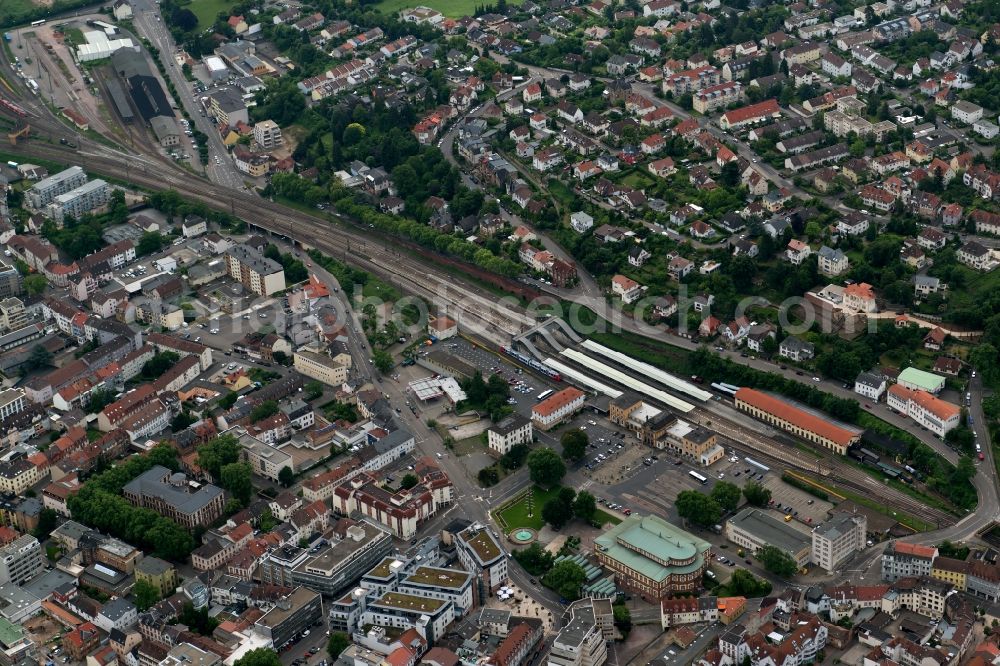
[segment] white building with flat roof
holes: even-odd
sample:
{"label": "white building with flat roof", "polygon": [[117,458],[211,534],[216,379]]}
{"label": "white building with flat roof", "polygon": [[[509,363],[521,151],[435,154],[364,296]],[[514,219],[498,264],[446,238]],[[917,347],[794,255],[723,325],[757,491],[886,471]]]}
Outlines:
{"label": "white building with flat roof", "polygon": [[829,573],[833,573],[840,565],[865,547],[867,536],[867,517],[863,514],[844,513],[838,513],[812,531],[812,547],[811,558],[813,562]]}

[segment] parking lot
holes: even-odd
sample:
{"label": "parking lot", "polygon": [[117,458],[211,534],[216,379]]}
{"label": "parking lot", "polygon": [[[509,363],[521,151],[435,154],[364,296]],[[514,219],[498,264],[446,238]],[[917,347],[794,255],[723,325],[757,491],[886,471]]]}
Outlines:
{"label": "parking lot", "polygon": [[833,503],[816,498],[809,494],[782,481],[779,476],[771,474],[763,485],[770,489],[774,503],[773,507],[776,512],[775,517],[783,517],[787,515],[792,515],[794,519],[810,527],[820,524],[828,518],[830,510],[834,507]]}
{"label": "parking lot", "polygon": [[492,352],[472,344],[465,339],[451,338],[439,344],[444,350],[478,369],[487,380],[492,374],[500,374],[511,383],[511,405],[517,413],[530,418],[531,409],[538,401],[536,397],[546,390],[558,391],[566,386],[558,382],[552,382],[529,370],[525,370],[499,353]]}

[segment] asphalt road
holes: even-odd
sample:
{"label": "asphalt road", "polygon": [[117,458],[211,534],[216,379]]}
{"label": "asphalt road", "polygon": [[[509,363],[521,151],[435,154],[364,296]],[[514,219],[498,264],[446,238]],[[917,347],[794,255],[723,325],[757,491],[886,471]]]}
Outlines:
{"label": "asphalt road", "polygon": [[152,0],[133,0],[133,21],[138,31],[152,43],[159,51],[160,59],[181,99],[176,101],[181,104],[196,127],[208,137],[209,149],[208,163],[204,166],[211,181],[239,190],[244,188],[244,180],[233,164],[218,132],[209,118],[202,116],[200,102],[194,101],[192,86],[185,78],[181,69],[174,57],[176,45],[165,23],[160,16],[159,5]]}

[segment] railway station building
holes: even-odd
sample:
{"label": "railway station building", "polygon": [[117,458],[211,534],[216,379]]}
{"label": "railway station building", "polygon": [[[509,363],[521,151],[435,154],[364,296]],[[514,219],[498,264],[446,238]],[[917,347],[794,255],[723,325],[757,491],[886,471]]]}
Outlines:
{"label": "railway station building", "polygon": [[810,412],[792,405],[778,398],[754,389],[740,388],[735,394],[735,403],[737,408],[765,422],[780,428],[807,441],[831,450],[841,455],[845,455],[849,447],[859,442],[862,434],[836,425]]}

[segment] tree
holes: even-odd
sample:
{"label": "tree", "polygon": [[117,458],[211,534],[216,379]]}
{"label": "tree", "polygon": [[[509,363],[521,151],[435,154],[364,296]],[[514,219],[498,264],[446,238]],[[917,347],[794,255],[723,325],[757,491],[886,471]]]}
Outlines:
{"label": "tree", "polygon": [[29,370],[35,370],[45,368],[51,366],[52,354],[46,348],[40,345],[35,345],[32,350],[26,362],[24,367]]}
{"label": "tree", "polygon": [[31,296],[38,296],[42,294],[48,286],[48,280],[44,275],[38,274],[30,274],[23,279],[23,286],[26,292]]}
{"label": "tree", "polygon": [[733,189],[739,185],[740,181],[740,168],[738,163],[735,160],[725,163],[720,172],[720,182],[727,188]]}
{"label": "tree", "polygon": [[491,465],[491,466],[483,468],[478,472],[477,477],[480,484],[484,487],[490,487],[499,482],[499,473],[495,466]]}
{"label": "tree", "polygon": [[180,359],[179,353],[168,351],[155,354],[151,359],[144,364],[141,370],[141,376],[145,379],[152,380],[160,377],[176,364]]}
{"label": "tree", "polygon": [[48,538],[52,531],[56,526],[58,515],[55,510],[47,507],[41,510],[37,526],[33,531],[33,535],[41,541]]}
{"label": "tree", "polygon": [[239,461],[240,447],[237,439],[231,435],[224,435],[213,439],[198,447],[197,465],[212,477],[215,481],[220,478],[221,468],[225,465]]}
{"label": "tree", "polygon": [[615,626],[624,637],[627,637],[632,627],[630,611],[624,603],[613,605],[613,617]]}
{"label": "tree", "polygon": [[710,497],[725,511],[730,512],[735,510],[739,503],[741,492],[739,487],[734,484],[728,482],[720,481],[713,487]]}
{"label": "tree", "polygon": [[277,652],[273,649],[269,648],[257,648],[247,652],[246,654],[235,662],[233,666],[282,666]]}
{"label": "tree", "polygon": [[567,559],[555,564],[542,579],[543,584],[552,589],[565,599],[569,601],[573,601],[579,598],[581,585],[586,581],[586,574],[583,568],[575,562]]}
{"label": "tree", "polygon": [[554,556],[546,550],[536,541],[527,548],[514,552],[513,556],[529,574],[537,576],[543,575],[549,571],[553,564]]}
{"label": "tree", "polygon": [[786,578],[792,575],[798,570],[798,566],[794,559],[784,551],[773,545],[769,544],[758,550],[757,557],[765,567],[769,571],[783,578]]}
{"label": "tree", "polygon": [[339,656],[350,644],[350,639],[346,633],[337,631],[331,633],[327,646],[327,651],[330,657],[331,662],[336,661]]}
{"label": "tree", "polygon": [[252,424],[268,418],[277,414],[280,409],[277,401],[269,400],[260,403],[253,408],[250,413],[250,420]]}
{"label": "tree", "polygon": [[721,509],[718,503],[710,497],[698,491],[687,490],[679,493],[675,503],[680,516],[685,519],[697,525],[705,526],[717,524],[721,517]]}
{"label": "tree", "polygon": [[186,8],[175,6],[169,17],[169,23],[174,26],[185,32],[191,32],[198,24],[198,18],[192,11]]}
{"label": "tree", "polygon": [[292,469],[287,465],[282,467],[279,472],[278,479],[279,483],[284,487],[290,487],[294,483],[295,475]]}
{"label": "tree", "polygon": [[574,514],[578,517],[588,522],[592,521],[596,510],[596,501],[593,495],[586,491],[579,492],[574,501],[573,508]]}
{"label": "tree", "polygon": [[138,610],[142,612],[146,610],[156,603],[160,598],[160,590],[151,583],[145,580],[137,580],[132,589],[134,602]]}
{"label": "tree", "polygon": [[316,380],[313,380],[305,384],[304,389],[305,394],[304,399],[308,402],[315,400],[323,395],[324,385],[320,382]]}
{"label": "tree", "polygon": [[[185,429],[197,420],[190,412],[184,409],[171,421],[171,430],[176,433]],[[102,410],[97,410],[90,413],[98,413]]]}
{"label": "tree", "polygon": [[390,354],[384,350],[378,350],[373,352],[372,359],[375,367],[381,374],[386,374],[393,368],[394,363]]}
{"label": "tree", "polygon": [[518,469],[523,466],[531,450],[529,446],[523,442],[512,446],[510,450],[500,458],[500,463],[503,468],[507,470],[513,470]]}
{"label": "tree", "polygon": [[251,477],[252,471],[248,463],[233,462],[223,466],[220,471],[220,485],[226,490],[245,507],[249,505],[253,493],[253,489]]}
{"label": "tree", "polygon": [[730,594],[737,596],[742,596],[750,598],[767,596],[771,591],[772,587],[769,582],[758,578],[745,569],[738,568],[733,573],[726,585]]}
{"label": "tree", "polygon": [[574,507],[575,491],[571,488],[561,488],[559,493],[554,497],[548,500],[543,507],[542,512],[543,519],[557,530],[561,528],[573,518],[574,514]]}
{"label": "tree", "polygon": [[155,253],[159,251],[168,244],[167,238],[157,232],[146,232],[140,238],[135,249],[137,256],[144,256]]}
{"label": "tree", "polygon": [[414,474],[408,472],[402,479],[400,483],[400,489],[408,489],[412,488],[417,485],[419,481],[418,477]]}
{"label": "tree", "polygon": [[743,489],[743,494],[749,504],[759,507],[767,506],[771,499],[771,490],[754,481],[746,483]]}
{"label": "tree", "polygon": [[[186,602],[178,616],[178,623],[183,624],[196,633],[203,636],[210,636],[221,622],[216,618],[208,615],[208,605],[196,610],[191,602]],[[258,663],[252,660],[246,661],[253,652],[271,652],[277,661],[277,653],[265,648],[261,648],[249,652],[236,663],[245,662],[242,666],[280,666],[277,664],[262,662]]]}
{"label": "tree", "polygon": [[562,434],[560,441],[562,448],[562,457],[566,460],[573,461],[577,461],[581,459],[586,455],[586,451],[589,441],[587,434],[578,428],[569,430]]}
{"label": "tree", "polygon": [[527,465],[530,471],[530,477],[533,482],[544,487],[552,487],[560,482],[566,472],[566,467],[562,460],[552,448],[543,447],[531,451],[527,458]]}

